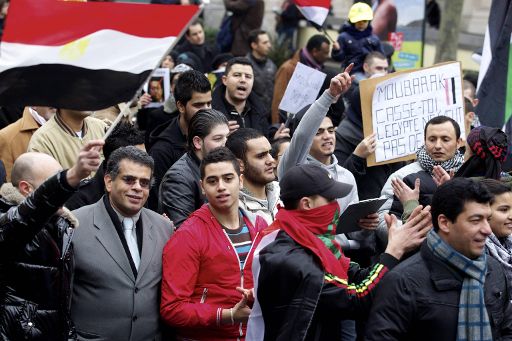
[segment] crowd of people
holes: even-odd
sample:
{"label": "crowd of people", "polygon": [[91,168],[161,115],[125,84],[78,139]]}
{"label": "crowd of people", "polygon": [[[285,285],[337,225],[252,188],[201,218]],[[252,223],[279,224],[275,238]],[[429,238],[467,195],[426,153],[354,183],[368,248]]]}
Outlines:
{"label": "crowd of people", "polygon": [[[367,167],[367,159],[378,148],[375,134],[364,136],[359,81],[391,73],[392,66],[372,28],[373,10],[367,3],[354,3],[335,43],[322,34],[314,35],[280,66],[271,61],[272,34],[262,29],[263,0],[224,0],[233,32],[229,50],[206,42],[202,21],[190,23],[182,41],[161,63],[170,70],[170,93],[164,95],[163,79],[151,80],[147,92],[141,95],[130,116],[120,121],[105,140],[103,136],[122,105],[95,112],[35,106],[25,106],[18,120],[0,130],[0,155],[5,176],[0,192],[0,340],[413,340],[512,340],[512,178],[502,167],[509,145],[507,135],[498,128],[479,126],[473,111],[478,102],[472,82],[464,80],[466,137],[462,136],[460,124],[445,115],[432,118],[424,126],[424,144],[416,151],[416,160]],[[317,99],[297,113],[288,113],[278,108],[298,62],[328,74]],[[346,234],[343,213],[352,203],[375,198],[385,199],[381,208],[356,220]],[[290,36],[285,15],[279,23],[282,45]],[[280,14],[295,15],[293,2],[285,1]],[[326,67],[329,58],[342,63],[341,73]]]}

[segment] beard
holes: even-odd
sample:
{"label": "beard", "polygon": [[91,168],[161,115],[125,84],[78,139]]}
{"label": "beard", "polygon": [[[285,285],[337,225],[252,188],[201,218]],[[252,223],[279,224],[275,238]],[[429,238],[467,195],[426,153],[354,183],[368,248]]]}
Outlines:
{"label": "beard", "polygon": [[246,161],[244,161],[244,170],[243,174],[245,179],[250,182],[257,185],[264,186],[273,181],[276,179],[274,174],[267,176],[260,170],[255,167],[254,167],[249,163]]}

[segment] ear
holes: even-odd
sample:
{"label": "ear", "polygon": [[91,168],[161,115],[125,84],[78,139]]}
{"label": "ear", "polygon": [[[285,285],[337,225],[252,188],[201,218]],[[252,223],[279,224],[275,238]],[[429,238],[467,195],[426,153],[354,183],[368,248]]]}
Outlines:
{"label": "ear", "polygon": [[227,76],[224,74],[222,77],[222,82],[225,87],[227,84]]}
{"label": "ear", "polygon": [[176,103],[178,111],[181,113],[179,114],[184,114],[186,109],[184,105],[179,101],[176,102]]}
{"label": "ear", "polygon": [[243,173],[244,171],[244,164],[243,160],[237,158],[238,161],[240,166],[240,172]]}
{"label": "ear", "polygon": [[440,214],[437,220],[440,233],[441,232],[444,234],[449,234],[450,230],[451,223],[449,219],[443,214]]}
{"label": "ear", "polygon": [[[458,149],[464,146],[465,144],[465,140],[461,138],[460,137],[457,141],[457,149]],[[467,135],[470,132],[466,132],[466,137]]]}
{"label": "ear", "polygon": [[193,137],[193,141],[194,149],[197,150],[201,150],[202,148],[202,139],[200,137],[196,136]]}
{"label": "ear", "polygon": [[369,73],[369,68],[370,70],[368,63],[364,63],[363,65],[363,69],[365,73]]}
{"label": "ear", "polygon": [[472,124],[473,122],[475,117],[475,113],[473,112],[469,112],[468,111],[467,116],[469,119]]}
{"label": "ear", "polygon": [[243,174],[240,174],[239,178],[240,188],[241,189],[243,188],[244,176]]}
{"label": "ear", "polygon": [[18,185],[18,191],[25,197],[27,197],[32,191],[32,187],[27,181],[21,180]]}
{"label": "ear", "polygon": [[112,179],[110,174],[105,174],[104,177],[105,188],[108,194],[109,193],[110,193],[112,189]]}
{"label": "ear", "polygon": [[298,205],[298,209],[301,210],[309,210],[311,209],[311,205],[310,198],[308,197],[302,197],[299,201]]}
{"label": "ear", "polygon": [[257,43],[253,42],[251,42],[250,46],[252,51],[253,50],[254,50],[257,45]]}
{"label": "ear", "polygon": [[201,190],[203,195],[205,195],[205,191],[203,181],[204,180],[200,180],[200,184]]}

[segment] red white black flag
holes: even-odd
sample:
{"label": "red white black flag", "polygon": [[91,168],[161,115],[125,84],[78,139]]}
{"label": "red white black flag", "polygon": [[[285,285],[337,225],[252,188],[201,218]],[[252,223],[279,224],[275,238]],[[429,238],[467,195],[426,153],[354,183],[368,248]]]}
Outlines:
{"label": "red white black flag", "polygon": [[17,0],[11,2],[0,49],[0,105],[35,105],[82,110],[97,110],[132,99],[136,91],[186,28],[199,11],[197,6],[156,5],[101,2],[83,2],[48,0]]}
{"label": "red white black flag", "polygon": [[328,14],[330,6],[330,0],[295,0],[295,4],[307,20],[311,21],[319,26],[322,26]]}

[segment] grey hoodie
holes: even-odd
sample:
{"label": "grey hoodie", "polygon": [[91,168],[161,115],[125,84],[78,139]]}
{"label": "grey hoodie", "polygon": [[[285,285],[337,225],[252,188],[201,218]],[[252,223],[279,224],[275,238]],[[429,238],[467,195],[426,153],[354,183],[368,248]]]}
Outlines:
{"label": "grey hoodie", "polygon": [[314,138],[334,99],[327,90],[315,101],[304,115],[294,133],[290,144],[288,148],[284,153],[278,167],[278,178],[282,178],[284,173],[293,166],[301,164],[310,163],[316,164],[328,170],[335,180],[352,185],[354,189],[346,196],[338,200],[341,212],[343,212],[349,204],[359,201],[358,197],[356,181],[351,172],[339,165],[337,159],[333,153],[332,157],[332,161],[330,165],[325,165],[312,157],[309,153]]}
{"label": "grey hoodie", "polygon": [[[330,165],[326,165],[313,158],[309,153],[314,138],[334,99],[334,97],[326,90],[319,99],[315,101],[304,115],[294,133],[290,144],[288,148],[284,153],[278,167],[278,178],[282,178],[286,171],[295,165],[304,164],[316,164],[327,170],[333,177],[337,181],[349,184],[353,186],[352,191],[346,196],[337,200],[340,207],[340,214],[351,204],[359,201],[356,182],[352,173],[338,164],[336,156],[332,154],[332,161]],[[357,240],[370,238],[374,238],[372,231],[363,230],[351,233],[348,235],[350,239],[344,234],[337,235],[336,239],[340,244],[343,250],[354,249],[360,249],[360,244]]]}
{"label": "grey hoodie", "polygon": [[240,189],[239,206],[254,225],[256,216],[257,214],[264,219],[269,226],[273,222],[277,213],[277,204],[281,202],[279,198],[280,190],[279,184],[276,180],[267,184],[266,187],[267,200],[261,200],[254,197],[249,193],[243,189]]}

